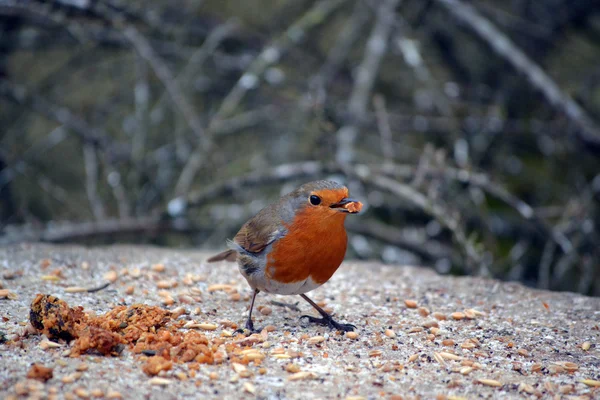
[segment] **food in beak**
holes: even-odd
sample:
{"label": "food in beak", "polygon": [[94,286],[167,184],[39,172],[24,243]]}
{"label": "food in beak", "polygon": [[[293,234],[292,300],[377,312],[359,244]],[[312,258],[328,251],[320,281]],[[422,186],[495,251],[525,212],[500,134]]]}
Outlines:
{"label": "food in beak", "polygon": [[341,211],[349,213],[357,213],[361,211],[363,204],[360,202],[352,199],[346,198],[344,199],[343,199],[337,203],[331,205],[330,207],[333,208],[338,209]]}

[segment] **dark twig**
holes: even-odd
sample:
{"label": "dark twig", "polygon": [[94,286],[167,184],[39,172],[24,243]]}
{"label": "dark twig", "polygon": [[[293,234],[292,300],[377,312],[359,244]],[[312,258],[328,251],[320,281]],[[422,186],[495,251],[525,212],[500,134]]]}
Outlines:
{"label": "dark twig", "polygon": [[512,42],[510,38],[498,29],[472,6],[460,0],[435,0],[444,6],[453,17],[467,25],[480,37],[500,56],[511,64],[517,71],[525,76],[530,85],[541,92],[550,104],[565,115],[579,128],[578,135],[584,142],[600,146],[600,129],[595,122],[580,105],[575,102],[572,97],[560,89],[557,83],[537,64]]}
{"label": "dark twig", "polygon": [[106,282],[106,283],[100,286],[93,288],[87,290],[88,293],[92,293],[100,291],[106,288],[111,285],[111,282]]}
{"label": "dark twig", "polygon": [[294,303],[296,304],[281,302],[273,300],[272,300],[269,302],[273,305],[285,308],[288,308],[294,311],[300,312],[301,310],[297,305],[300,303],[298,302]]}

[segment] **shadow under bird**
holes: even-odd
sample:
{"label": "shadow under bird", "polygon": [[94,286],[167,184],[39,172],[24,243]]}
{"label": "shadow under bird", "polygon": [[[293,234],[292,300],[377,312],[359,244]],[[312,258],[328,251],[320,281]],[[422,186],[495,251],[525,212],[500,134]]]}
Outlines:
{"label": "shadow under bird", "polygon": [[246,324],[246,328],[254,332],[252,313],[256,295],[261,292],[283,295],[299,295],[316,309],[322,317],[302,316],[310,321],[344,331],[355,330],[355,325],[338,323],[326,312],[304,294],[319,287],[329,280],[341,264],[345,256],[347,245],[347,236],[344,224],[347,215],[359,213],[363,204],[348,197],[348,189],[341,184],[331,181],[322,180],[307,183],[269,205],[245,223],[233,239],[228,241],[229,249],[208,259],[207,262],[226,261],[237,261],[241,273],[254,291]]}

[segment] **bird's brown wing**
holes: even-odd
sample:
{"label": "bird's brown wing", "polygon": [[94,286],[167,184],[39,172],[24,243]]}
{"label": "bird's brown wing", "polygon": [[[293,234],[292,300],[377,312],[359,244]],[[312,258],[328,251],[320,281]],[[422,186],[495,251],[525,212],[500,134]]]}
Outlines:
{"label": "bird's brown wing", "polygon": [[253,253],[258,253],[262,251],[275,240],[280,237],[282,229],[281,228],[282,225],[278,210],[278,205],[275,204],[267,207],[260,212],[244,224],[233,240],[237,244],[247,251]]}
{"label": "bird's brown wing", "polygon": [[237,254],[243,251],[251,253],[259,253],[265,249],[271,243],[283,235],[285,230],[282,223],[282,218],[280,214],[282,207],[280,203],[271,204],[263,209],[244,224],[234,238],[233,243],[229,243],[230,249],[220,253],[208,259],[207,262],[223,261],[221,260],[234,261],[237,259]]}

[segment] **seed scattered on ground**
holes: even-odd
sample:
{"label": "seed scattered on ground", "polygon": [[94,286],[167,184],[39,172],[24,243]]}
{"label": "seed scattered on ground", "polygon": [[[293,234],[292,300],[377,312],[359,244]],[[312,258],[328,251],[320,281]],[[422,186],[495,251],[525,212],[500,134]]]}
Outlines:
{"label": "seed scattered on ground", "polygon": [[74,293],[87,292],[87,289],[83,287],[76,286],[72,286],[64,289],[66,293]]}
{"label": "seed scattered on ground", "polygon": [[455,312],[451,314],[451,317],[455,320],[461,320],[465,318],[465,314],[461,312]]}
{"label": "seed scattered on ground", "polygon": [[166,386],[172,383],[172,381],[168,379],[159,377],[156,377],[152,378],[148,381],[151,385],[158,386]]}
{"label": "seed scattered on ground", "polygon": [[426,317],[429,316],[430,312],[428,308],[424,307],[420,307],[418,308],[418,312],[422,317]]}
{"label": "seed scattered on ground", "polygon": [[307,371],[300,371],[289,376],[287,379],[291,381],[304,380],[316,379],[318,377],[316,373]]}
{"label": "seed scattered on ground", "polygon": [[581,346],[582,350],[587,351],[590,349],[591,345],[591,343],[586,341],[587,342],[584,342]]}
{"label": "seed scattered on ground", "polygon": [[81,372],[74,372],[76,373],[72,373],[61,378],[61,381],[66,384],[75,382],[76,381],[81,378],[82,374]]}
{"label": "seed scattered on ground", "polygon": [[54,348],[61,348],[63,345],[59,343],[45,339],[41,341],[39,345],[43,350]]}
{"label": "seed scattered on ground", "polygon": [[76,368],[77,371],[84,372],[88,370],[89,369],[89,365],[85,363],[80,363]]}
{"label": "seed scattered on ground", "polygon": [[87,399],[90,397],[90,393],[85,389],[80,387],[81,388],[77,388],[74,390],[74,394],[78,397],[83,399]]}
{"label": "seed scattered on ground", "polygon": [[382,350],[372,350],[368,352],[369,357],[378,357],[382,356],[383,353]]}
{"label": "seed scattered on ground", "polygon": [[112,283],[113,283],[118,279],[118,275],[116,271],[115,270],[111,270],[104,274],[104,279]]}
{"label": "seed scattered on ground", "polygon": [[502,385],[502,383],[496,380],[490,379],[477,379],[476,382],[480,383],[487,386],[496,387],[501,387]]}
{"label": "seed scattered on ground", "polygon": [[517,353],[522,356],[527,357],[529,356],[529,352],[525,349],[522,348],[517,350]]}
{"label": "seed scattered on ground", "polygon": [[440,352],[439,354],[445,359],[458,361],[462,359],[462,357],[456,355],[451,353],[445,352]]}
{"label": "seed scattered on ground", "polygon": [[582,379],[584,380],[580,380],[580,382],[588,386],[593,387],[600,387],[600,381],[598,380],[586,379]]}
{"label": "seed scattered on ground", "polygon": [[270,307],[266,306],[265,306],[260,309],[260,313],[264,315],[270,315],[272,313],[272,309]]}
{"label": "seed scattered on ground", "polygon": [[17,295],[9,290],[7,289],[0,289],[0,298],[5,298],[11,300],[15,300],[17,299]]}
{"label": "seed scattered on ground", "polygon": [[442,341],[442,344],[445,346],[453,346],[455,345],[455,341],[451,339],[446,339]]}
{"label": "seed scattered on ground", "polygon": [[159,280],[156,285],[158,289],[168,289],[173,288],[177,286],[177,282],[176,282],[172,280]]}
{"label": "seed scattered on ground", "polygon": [[433,358],[440,364],[443,366],[446,366],[446,364],[443,358],[439,353],[435,352],[433,354]]}
{"label": "seed scattered on ground", "polygon": [[244,391],[249,393],[252,394],[256,394],[256,389],[254,385],[253,384],[249,382],[245,382],[243,386],[244,387]]}
{"label": "seed scattered on ground", "polygon": [[472,369],[474,368],[467,366],[460,368],[459,372],[463,375],[467,375],[474,370]]}
{"label": "seed scattered on ground", "polygon": [[432,315],[435,319],[440,320],[446,320],[447,318],[448,317],[444,314],[439,312],[434,312]]}
{"label": "seed scattered on ground", "polygon": [[396,333],[391,329],[386,329],[384,333],[388,338],[394,338],[396,337]]}
{"label": "seed scattered on ground", "polygon": [[358,338],[359,334],[357,332],[349,331],[351,332],[346,332],[345,336],[350,339],[352,339],[354,340]]}
{"label": "seed scattered on ground", "polygon": [[160,264],[155,264],[151,266],[152,271],[161,273],[165,271],[166,268],[164,264],[158,263]]}
{"label": "seed scattered on ground", "polygon": [[290,373],[295,373],[300,372],[300,368],[297,364],[291,363],[290,363],[285,366],[285,370]]}
{"label": "seed scattered on ground", "polygon": [[413,309],[418,307],[417,302],[415,300],[405,299],[404,302],[406,306],[407,307]]}
{"label": "seed scattered on ground", "polygon": [[316,344],[321,343],[325,341],[325,338],[322,336],[315,336],[310,338],[309,338],[307,342],[310,344]]}
{"label": "seed scattered on ground", "polygon": [[230,292],[236,289],[235,288],[233,285],[223,284],[214,284],[209,286],[208,285],[207,291],[209,292],[222,291]]}

